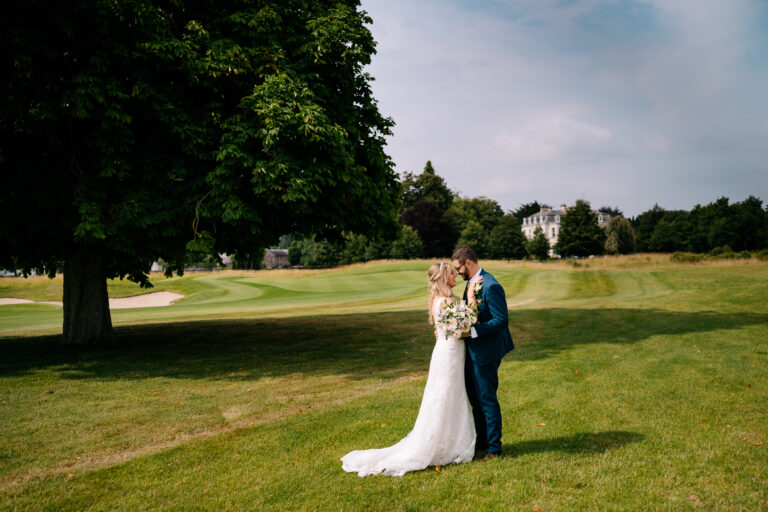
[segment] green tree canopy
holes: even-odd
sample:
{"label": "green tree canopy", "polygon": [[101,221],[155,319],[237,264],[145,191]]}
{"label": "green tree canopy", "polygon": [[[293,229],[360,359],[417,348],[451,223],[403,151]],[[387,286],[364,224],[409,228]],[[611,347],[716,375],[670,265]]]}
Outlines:
{"label": "green tree canopy", "polygon": [[424,257],[443,257],[450,256],[454,247],[455,237],[449,224],[444,220],[442,211],[430,200],[425,197],[416,202],[413,206],[402,213],[399,219],[402,223],[411,227],[417,232],[422,242]]}
{"label": "green tree canopy", "polygon": [[683,244],[679,237],[674,225],[662,217],[656,225],[648,243],[648,250],[655,252],[673,252],[682,249]]}
{"label": "green tree canopy", "polygon": [[634,230],[629,220],[621,216],[610,217],[606,230],[606,234],[605,249],[608,254],[630,254],[636,252],[636,240]]}
{"label": "green tree canopy", "polygon": [[499,203],[494,200],[481,196],[473,198],[463,198],[459,197],[455,198],[451,206],[445,214],[445,219],[453,228],[457,233],[461,233],[464,229],[469,221],[473,220],[479,223],[488,235],[504,215],[504,213]]}
{"label": "green tree canopy", "polygon": [[530,257],[541,261],[549,259],[550,244],[540,225],[534,231],[533,236],[526,244],[526,251]]}
{"label": "green tree canopy", "polygon": [[635,229],[637,242],[637,250],[641,252],[645,252],[649,250],[648,245],[652,234],[656,225],[665,215],[665,210],[656,203],[652,208],[640,214],[631,221]]}
{"label": "green tree canopy", "polygon": [[521,221],[515,215],[507,214],[503,216],[492,230],[489,237],[489,253],[490,257],[498,259],[521,259],[525,257],[526,253],[526,239],[522,229]]}
{"label": "green tree canopy", "polygon": [[434,203],[441,212],[445,212],[450,206],[454,198],[454,193],[448,188],[444,179],[436,174],[435,170],[432,165],[431,161],[427,161],[423,172],[417,176],[409,172],[405,173],[401,182],[401,211],[411,208],[415,203],[421,199],[428,199]]}
{"label": "green tree canopy", "polygon": [[762,205],[762,202],[758,197],[750,196],[741,202],[733,204],[729,216],[732,228],[737,235],[734,241],[733,249],[736,251],[751,250],[756,250],[768,247],[768,219]]}
{"label": "green tree canopy", "polygon": [[[750,195],[743,202],[731,203],[725,196],[705,205],[696,205],[690,212],[682,210],[665,210],[657,205],[640,215],[632,221],[636,230],[638,251],[659,251],[676,250],[706,253],[717,247],[729,246],[736,251],[753,251],[768,247],[768,222],[761,199]],[[658,225],[662,219],[667,223],[657,231]]]}
{"label": "green tree canopy", "polygon": [[561,220],[561,225],[557,241],[554,250],[563,257],[597,255],[603,252],[606,235],[604,230],[599,226],[597,216],[591,210],[589,202],[582,200],[577,200],[575,206],[568,209],[566,214]]}
{"label": "green tree canopy", "polygon": [[521,220],[525,218],[540,212],[541,206],[538,202],[534,200],[533,202],[522,204],[511,213],[517,218]]}
{"label": "green tree canopy", "polygon": [[364,68],[376,47],[357,0],[215,3],[158,3],[141,0],[54,3],[31,0],[6,11],[0,22],[0,49],[3,53],[0,113],[0,157],[4,182],[0,190],[0,265],[29,271],[35,267],[52,275],[64,265],[64,341],[72,343],[98,342],[113,339],[106,293],[106,277],[124,277],[149,287],[148,269],[159,257],[169,263],[167,272],[182,270],[190,252],[215,256],[225,252],[242,258],[260,253],[283,233],[395,232],[397,180],[383,145],[393,123],[379,113]]}
{"label": "green tree canopy", "polygon": [[473,249],[478,258],[486,258],[490,256],[489,251],[489,237],[490,233],[476,220],[468,220],[464,226],[456,243],[456,248],[463,246],[467,246]]}
{"label": "green tree canopy", "polygon": [[624,215],[621,209],[617,206],[612,207],[608,206],[603,206],[598,209],[599,212],[608,214],[612,217],[623,217]]}
{"label": "green tree canopy", "polygon": [[423,246],[418,234],[414,229],[407,225],[403,225],[401,229],[400,236],[394,241],[390,245],[387,253],[388,257],[395,259],[409,259],[420,258],[423,253]]}

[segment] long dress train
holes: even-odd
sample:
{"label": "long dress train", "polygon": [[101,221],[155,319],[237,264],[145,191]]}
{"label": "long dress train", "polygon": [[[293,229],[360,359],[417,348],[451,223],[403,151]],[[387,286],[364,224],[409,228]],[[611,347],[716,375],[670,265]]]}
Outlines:
{"label": "long dress train", "polygon": [[[412,431],[395,445],[386,448],[351,451],[341,459],[344,471],[355,472],[362,477],[375,474],[382,474],[390,476],[401,476],[409,471],[422,470],[429,466],[471,461],[474,455],[475,431],[464,381],[465,343],[462,339],[446,338],[443,331],[439,329],[430,364],[427,381],[418,415]],[[446,299],[440,298],[433,305],[433,315],[436,319],[441,302]]]}

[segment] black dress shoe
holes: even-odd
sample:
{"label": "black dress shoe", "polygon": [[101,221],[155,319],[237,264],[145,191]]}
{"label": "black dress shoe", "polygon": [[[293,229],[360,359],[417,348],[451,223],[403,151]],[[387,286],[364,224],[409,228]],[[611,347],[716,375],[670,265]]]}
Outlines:
{"label": "black dress shoe", "polygon": [[497,458],[501,456],[501,454],[493,453],[489,452],[483,457],[482,457],[481,461],[486,461],[491,460],[495,458]]}

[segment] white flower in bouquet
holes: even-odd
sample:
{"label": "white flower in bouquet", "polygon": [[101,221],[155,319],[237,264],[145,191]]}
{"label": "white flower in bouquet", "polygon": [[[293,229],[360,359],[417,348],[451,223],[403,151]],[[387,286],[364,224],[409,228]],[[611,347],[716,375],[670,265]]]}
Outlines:
{"label": "white flower in bouquet", "polygon": [[436,320],[436,325],[438,329],[444,330],[446,338],[460,338],[463,333],[467,332],[477,319],[477,312],[473,307],[469,306],[462,301],[454,299],[450,300],[444,302]]}

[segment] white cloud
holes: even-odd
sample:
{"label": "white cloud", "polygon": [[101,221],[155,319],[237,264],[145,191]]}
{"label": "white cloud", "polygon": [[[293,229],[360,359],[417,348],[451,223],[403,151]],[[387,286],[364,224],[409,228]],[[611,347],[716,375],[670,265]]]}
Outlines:
{"label": "white cloud", "polygon": [[719,1],[649,0],[638,1],[584,0],[565,3],[554,0],[525,0],[484,3],[390,0],[366,0],[362,5],[374,18],[373,32],[380,49],[370,70],[375,77],[374,92],[383,113],[393,117],[398,125],[388,147],[399,171],[420,170],[429,158],[451,187],[469,196],[487,195],[509,209],[534,199],[552,203],[571,202],[580,196],[599,204],[617,204],[630,214],[637,214],[658,202],[673,208],[689,208],[697,202],[708,202],[724,194],[737,201],[752,193],[768,202],[768,179],[763,171],[768,160],[768,102],[763,91],[768,88],[768,71],[758,60],[768,52],[768,6],[758,0]]}
{"label": "white cloud", "polygon": [[510,162],[523,162],[550,161],[561,158],[589,152],[610,146],[612,132],[608,129],[572,119],[554,116],[540,119],[523,126],[516,131],[500,133],[494,140],[495,146],[499,148],[501,159]]}

